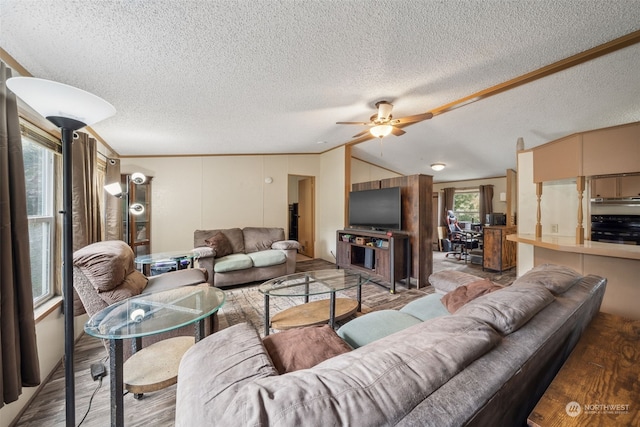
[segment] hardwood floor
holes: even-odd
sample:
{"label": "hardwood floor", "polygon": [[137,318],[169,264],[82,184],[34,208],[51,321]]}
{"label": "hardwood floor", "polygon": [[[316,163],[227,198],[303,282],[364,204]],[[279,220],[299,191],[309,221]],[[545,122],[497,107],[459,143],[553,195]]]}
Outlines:
{"label": "hardwood floor", "polygon": [[[108,367],[107,352],[101,341],[84,334],[76,343],[75,355],[76,426],[80,423],[88,409],[91,401],[91,407],[82,425],[88,427],[102,427],[110,424],[110,395],[109,376],[105,377],[100,388],[98,381],[93,382],[90,372],[91,363],[101,363]],[[15,424],[16,427],[65,426],[65,390],[63,365],[61,364],[35,397]],[[175,395],[177,386],[174,385],[163,390],[147,394],[140,400],[134,399],[133,395],[126,395],[124,400],[125,408],[125,423],[126,427],[145,426],[173,426],[175,416]],[[434,271],[451,270],[465,271],[505,284],[515,280],[515,269],[498,273],[485,271],[479,266],[449,258],[445,258],[444,253],[434,252]],[[312,259],[307,265],[314,270]]]}

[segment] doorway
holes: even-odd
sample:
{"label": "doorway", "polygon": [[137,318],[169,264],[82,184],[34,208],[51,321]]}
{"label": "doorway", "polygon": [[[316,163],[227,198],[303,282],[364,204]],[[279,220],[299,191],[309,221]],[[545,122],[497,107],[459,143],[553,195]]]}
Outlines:
{"label": "doorway", "polygon": [[289,207],[289,238],[296,240],[300,243],[299,253],[308,257],[314,258],[315,237],[315,177],[307,176],[289,175],[289,195],[288,199]]}

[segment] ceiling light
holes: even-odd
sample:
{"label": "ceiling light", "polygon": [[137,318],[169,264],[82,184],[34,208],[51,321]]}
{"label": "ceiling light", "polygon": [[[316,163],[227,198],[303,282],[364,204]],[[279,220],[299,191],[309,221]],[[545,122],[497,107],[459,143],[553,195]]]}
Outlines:
{"label": "ceiling light", "polygon": [[443,163],[434,163],[430,165],[432,169],[432,170],[436,171],[440,171],[444,169],[446,165]]}
{"label": "ceiling light", "polygon": [[380,138],[387,136],[392,132],[393,126],[389,125],[379,125],[375,126],[370,129],[370,133],[375,137]]}

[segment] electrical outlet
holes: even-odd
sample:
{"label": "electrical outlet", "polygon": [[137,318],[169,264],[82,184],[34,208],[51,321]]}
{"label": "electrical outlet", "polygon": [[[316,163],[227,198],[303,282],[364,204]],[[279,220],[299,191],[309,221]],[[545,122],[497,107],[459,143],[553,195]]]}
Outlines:
{"label": "electrical outlet", "polygon": [[551,227],[551,232],[554,233],[558,233],[558,224],[552,224]]}

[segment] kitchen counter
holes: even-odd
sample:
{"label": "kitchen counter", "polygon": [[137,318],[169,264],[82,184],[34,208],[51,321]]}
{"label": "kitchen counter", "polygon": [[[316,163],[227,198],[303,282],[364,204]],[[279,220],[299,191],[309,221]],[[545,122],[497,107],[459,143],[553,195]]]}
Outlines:
{"label": "kitchen counter", "polygon": [[536,238],[534,234],[512,234],[507,236],[507,240],[531,245],[556,251],[619,258],[636,260],[640,260],[640,246],[634,245],[617,244],[597,242],[585,240],[583,244],[576,244],[574,236],[558,236],[544,235],[540,238]]}

